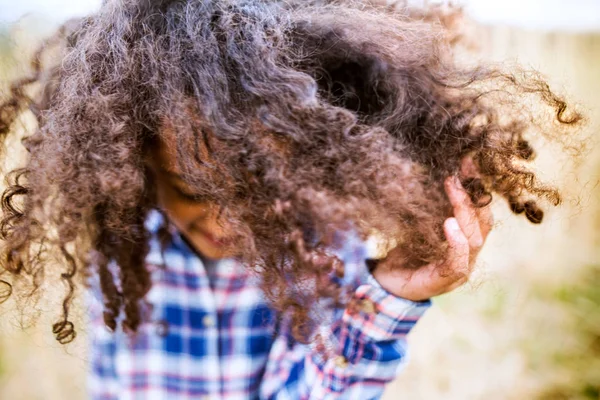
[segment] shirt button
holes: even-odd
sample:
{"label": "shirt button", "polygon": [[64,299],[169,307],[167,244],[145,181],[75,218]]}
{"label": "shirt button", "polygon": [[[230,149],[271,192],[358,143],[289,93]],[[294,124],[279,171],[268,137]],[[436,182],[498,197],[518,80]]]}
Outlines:
{"label": "shirt button", "polygon": [[202,323],[204,327],[209,328],[214,327],[216,324],[215,318],[210,315],[205,315],[202,320]]}
{"label": "shirt button", "polygon": [[377,312],[377,308],[373,301],[372,301],[368,299],[363,299],[360,303],[360,310],[367,314],[376,314]]}
{"label": "shirt button", "polygon": [[155,330],[157,335],[161,337],[165,337],[169,334],[169,329],[168,322],[164,320],[156,321],[156,325]]}
{"label": "shirt button", "polygon": [[336,366],[340,368],[346,368],[349,364],[346,358],[340,355],[341,356],[337,356],[334,361]]}

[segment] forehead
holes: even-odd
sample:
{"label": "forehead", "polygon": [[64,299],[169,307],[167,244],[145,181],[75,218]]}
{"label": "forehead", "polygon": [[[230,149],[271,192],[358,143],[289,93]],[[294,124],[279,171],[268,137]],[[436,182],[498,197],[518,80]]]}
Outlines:
{"label": "forehead", "polygon": [[206,131],[199,127],[193,127],[190,123],[183,125],[178,125],[169,120],[164,119],[161,126],[156,148],[153,155],[156,159],[158,166],[165,170],[180,174],[184,173],[181,166],[193,164],[195,168],[202,167],[202,163],[214,161],[209,150],[209,138]]}
{"label": "forehead", "polygon": [[[193,119],[177,124],[170,120],[164,119],[161,126],[155,157],[160,167],[179,175],[205,173],[212,175],[219,172],[224,173],[232,154],[236,153],[236,148],[252,149],[261,157],[266,157],[277,162],[287,163],[293,155],[293,144],[283,135],[270,131],[257,121],[253,121],[248,128],[244,143],[240,143],[237,139],[234,143],[226,142],[214,135],[212,129],[201,124],[197,117],[189,116]],[[235,170],[245,170],[246,166],[241,164],[235,166]],[[234,157],[237,163],[240,163],[239,157]]]}

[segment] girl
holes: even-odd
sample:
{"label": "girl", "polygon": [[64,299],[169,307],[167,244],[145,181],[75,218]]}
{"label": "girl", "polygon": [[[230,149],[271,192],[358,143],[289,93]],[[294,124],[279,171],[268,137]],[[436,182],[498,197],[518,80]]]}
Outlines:
{"label": "girl", "polygon": [[[534,155],[524,135],[529,129],[547,129],[548,137],[579,121],[579,115],[567,113],[565,103],[533,76],[518,77],[484,66],[461,68],[453,61],[450,45],[455,39],[446,28],[453,17],[438,8],[420,9],[382,7],[353,1],[179,0],[112,0],[92,16],[65,26],[34,58],[34,76],[15,82],[0,109],[0,132],[6,137],[20,113],[28,108],[37,116],[38,129],[22,141],[29,153],[25,167],[10,172],[2,203],[2,273],[5,293],[27,294],[40,286],[45,273],[59,270],[66,287],[61,319],[52,328],[61,343],[72,341],[76,332],[68,311],[78,284],[91,285],[91,398],[271,398],[275,399],[378,398],[405,358],[405,336],[435,296],[464,284],[492,225],[489,207],[493,192],[507,199],[512,209],[538,224],[543,216],[535,198],[559,203],[558,191],[539,183],[523,163]],[[534,94],[556,109],[555,121],[526,108],[525,96]],[[66,50],[55,68],[44,65],[43,54],[62,38]],[[374,259],[367,240],[375,236],[385,257]],[[33,97],[28,86],[41,81],[45,91]]]}

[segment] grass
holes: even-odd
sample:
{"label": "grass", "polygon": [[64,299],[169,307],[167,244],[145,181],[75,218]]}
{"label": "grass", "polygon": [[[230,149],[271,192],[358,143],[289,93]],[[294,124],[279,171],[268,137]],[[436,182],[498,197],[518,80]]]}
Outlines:
{"label": "grass", "polygon": [[600,265],[593,265],[585,269],[580,279],[574,284],[564,286],[555,291],[548,294],[548,301],[554,302],[565,310],[570,317],[571,328],[562,334],[575,336],[569,340],[560,341],[565,345],[558,345],[554,347],[549,362],[556,368],[560,378],[555,385],[550,385],[545,391],[540,394],[540,399],[584,399],[595,400],[600,399]]}

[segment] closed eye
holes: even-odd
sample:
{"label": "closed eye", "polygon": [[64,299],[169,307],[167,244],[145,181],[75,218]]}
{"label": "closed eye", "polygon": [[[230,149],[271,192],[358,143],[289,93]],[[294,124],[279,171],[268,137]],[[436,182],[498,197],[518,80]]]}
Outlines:
{"label": "closed eye", "polygon": [[198,194],[191,193],[183,189],[175,184],[171,184],[171,188],[174,190],[177,195],[177,196],[186,201],[191,202],[195,202],[199,203],[207,201],[206,197]]}

